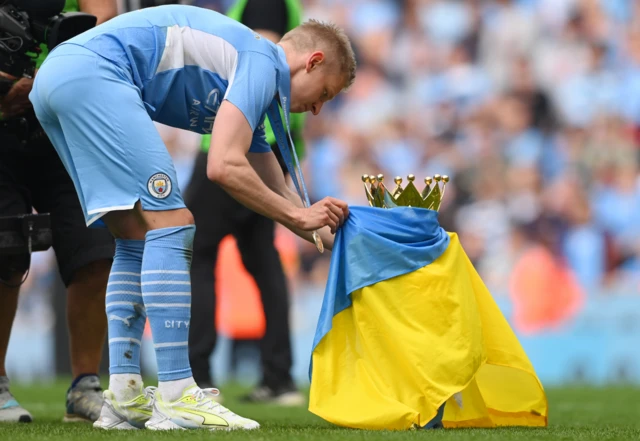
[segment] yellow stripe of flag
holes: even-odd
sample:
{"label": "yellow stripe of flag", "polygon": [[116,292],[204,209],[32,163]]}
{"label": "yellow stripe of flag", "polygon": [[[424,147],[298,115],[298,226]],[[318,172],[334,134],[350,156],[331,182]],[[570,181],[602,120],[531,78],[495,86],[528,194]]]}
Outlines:
{"label": "yellow stripe of flag", "polygon": [[309,410],[328,421],[341,426],[365,429],[405,429],[426,424],[434,418],[439,407],[446,402],[443,423],[445,427],[491,427],[508,425],[529,426],[547,426],[548,407],[544,390],[518,340],[460,245],[457,235],[449,233],[450,243],[446,251],[434,262],[416,271],[362,288],[351,294],[353,305],[333,317],[332,328],[316,347],[312,355],[313,369]]}

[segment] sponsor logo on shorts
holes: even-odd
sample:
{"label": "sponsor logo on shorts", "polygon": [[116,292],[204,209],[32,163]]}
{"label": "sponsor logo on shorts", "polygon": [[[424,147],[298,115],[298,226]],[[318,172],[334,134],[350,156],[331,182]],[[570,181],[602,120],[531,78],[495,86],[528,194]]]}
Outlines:
{"label": "sponsor logo on shorts", "polygon": [[154,197],[159,199],[163,199],[169,196],[172,190],[172,184],[170,178],[165,174],[161,173],[157,173],[150,178],[148,182],[148,190],[150,194]]}

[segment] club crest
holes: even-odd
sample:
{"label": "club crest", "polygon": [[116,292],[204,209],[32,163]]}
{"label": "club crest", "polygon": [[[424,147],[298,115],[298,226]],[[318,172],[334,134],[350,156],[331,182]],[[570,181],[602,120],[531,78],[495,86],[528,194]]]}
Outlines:
{"label": "club crest", "polygon": [[161,173],[157,173],[150,178],[148,182],[148,190],[150,194],[154,197],[159,199],[163,199],[169,196],[171,192],[172,188],[172,184],[170,178],[165,174]]}

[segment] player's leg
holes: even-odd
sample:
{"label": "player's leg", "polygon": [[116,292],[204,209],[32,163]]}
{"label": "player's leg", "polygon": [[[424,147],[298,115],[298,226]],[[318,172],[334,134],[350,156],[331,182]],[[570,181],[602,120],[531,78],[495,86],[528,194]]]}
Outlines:
{"label": "player's leg", "polygon": [[[124,81],[122,71],[84,48],[66,46],[50,55],[40,70],[30,97],[39,120],[47,133],[74,184],[84,217],[84,224],[98,223],[102,208],[123,209],[134,206],[138,191],[131,169],[123,170],[112,167],[128,144],[120,142],[119,126],[111,124],[119,115],[122,120],[125,110],[120,102],[121,115],[114,111],[108,115],[109,106],[101,105],[103,99],[121,99],[117,91],[122,88],[133,88]],[[139,240],[125,238],[116,240],[114,256],[105,296],[110,366],[109,389],[104,392],[104,402],[100,417],[93,426],[108,429],[123,429],[142,428],[152,413],[152,389],[144,389],[140,373],[140,346],[146,318],[141,289],[140,277],[144,247],[144,233]],[[92,211],[97,207],[99,215]]]}
{"label": "player's leg", "polygon": [[[152,405],[152,389],[144,389],[140,373],[140,346],[146,318],[140,288],[140,271],[144,241],[115,240],[115,251],[107,283],[101,282],[103,292],[98,306],[87,296],[86,287],[93,292],[89,296],[99,296],[100,289],[96,289],[96,280],[91,280],[91,273],[97,268],[102,273],[105,257],[113,254],[113,237],[105,228],[83,229],[84,237],[78,237],[76,233],[62,233],[61,227],[68,218],[58,217],[60,224],[56,232],[73,236],[71,245],[64,243],[56,250],[63,279],[69,284],[68,303],[81,299],[78,307],[69,304],[70,335],[83,333],[82,322],[74,322],[74,316],[81,315],[83,303],[90,302],[95,314],[100,314],[100,322],[107,322],[109,338],[110,370],[109,389],[104,392],[100,418],[94,423],[95,428],[124,429],[142,428],[151,415]],[[86,401],[81,395],[97,388],[94,376],[81,376],[68,393],[68,413],[71,420],[77,412],[74,401]],[[58,121],[42,118],[42,124],[60,155],[70,161],[71,153],[61,126]],[[105,233],[111,240],[110,249],[96,247],[94,255],[81,255],[73,261],[64,257],[83,245],[77,242],[82,239],[89,241],[96,240],[105,241]],[[92,337],[84,338],[79,334],[70,344],[76,348],[93,344],[100,337],[97,331]],[[99,363],[100,353],[95,352],[94,358],[73,361],[74,370],[84,370],[83,365]],[[83,265],[84,260],[94,261]],[[114,391],[118,394],[119,400],[115,398]],[[87,220],[86,212],[82,224]],[[106,284],[106,296],[103,290]]]}
{"label": "player's leg", "polygon": [[40,212],[50,213],[53,236],[53,246],[62,280],[67,288],[67,319],[73,380],[67,394],[65,422],[95,421],[99,415],[104,401],[98,374],[107,327],[104,305],[107,282],[115,249],[113,237],[106,229],[91,229],[86,226],[82,210],[73,183],[45,133],[28,146],[34,169],[29,184],[34,206]]}
{"label": "player's leg", "polygon": [[[5,360],[12,327],[18,303],[19,287],[30,264],[30,258],[29,254],[13,255],[0,255],[0,422],[32,422],[32,417],[29,412],[20,406],[9,390],[9,382],[5,366]],[[1,134],[0,145],[0,216],[11,216],[31,213],[31,205],[28,191],[19,175],[24,171],[24,166],[18,145],[14,148],[17,141],[11,134]]]}
{"label": "player's leg", "polygon": [[260,386],[244,399],[248,401],[259,402],[270,402],[285,405],[302,405],[305,400],[302,394],[297,391],[290,374],[292,363],[289,318],[289,299],[286,279],[279,254],[274,243],[275,226],[274,221],[252,212],[251,221],[246,223],[237,238],[244,265],[248,271],[254,278],[260,291],[266,322],[266,330],[260,344],[263,376]]}
{"label": "player's leg", "polygon": [[[188,358],[188,325],[190,314],[190,286],[189,273],[195,228],[191,214],[185,207],[176,180],[172,161],[135,88],[126,72],[83,48],[62,46],[49,56],[37,76],[31,98],[41,121],[57,118],[66,144],[55,140],[57,130],[52,124],[50,129],[43,123],[76,187],[88,224],[102,217],[117,239],[116,252],[107,291],[108,330],[111,364],[110,389],[127,379],[126,383],[139,388],[139,345],[143,330],[137,326],[146,313],[151,326],[158,367],[159,384],[152,417],[145,426],[157,430],[180,428],[255,428],[257,423],[237,416],[215,402],[210,392],[200,390],[192,379]],[[95,423],[105,429],[132,423],[129,405],[136,406],[135,402],[108,395],[106,390],[103,411],[109,418],[101,418]],[[193,413],[201,416],[200,423],[193,423]]]}
{"label": "player's leg", "polygon": [[[150,196],[143,195],[135,211],[110,212],[104,216],[104,220],[116,236],[131,240],[145,236],[144,256],[141,269],[142,295],[152,331],[158,369],[159,383],[152,418],[146,423],[146,427],[153,430],[192,429],[200,428],[211,429],[252,429],[260,426],[255,422],[241,417],[221,406],[215,399],[217,391],[199,388],[192,376],[188,358],[188,342],[190,315],[190,268],[194,234],[193,217],[187,209],[157,210],[153,209],[157,202],[149,199],[157,196],[150,190]],[[167,178],[174,182],[175,173],[169,164],[170,160],[165,150],[167,165],[162,168]],[[163,158],[161,152],[157,150],[155,158]],[[198,415],[198,421],[194,422],[193,415]]]}
{"label": "player's leg", "polygon": [[[260,427],[257,423],[237,415],[220,405],[216,400],[217,390],[199,388],[193,378],[188,358],[188,345],[191,297],[190,269],[195,229],[192,216],[187,209],[172,211],[155,211],[154,206],[157,202],[150,199],[158,196],[151,194],[141,196],[142,217],[147,228],[142,269],[142,293],[152,332],[158,368],[159,381],[153,416],[146,424],[147,428],[154,430],[193,429],[252,429]],[[175,182],[175,171],[169,171],[165,174]],[[194,414],[198,416],[197,422],[193,418]],[[170,161],[165,149],[166,158]],[[167,165],[163,170],[169,170]]]}

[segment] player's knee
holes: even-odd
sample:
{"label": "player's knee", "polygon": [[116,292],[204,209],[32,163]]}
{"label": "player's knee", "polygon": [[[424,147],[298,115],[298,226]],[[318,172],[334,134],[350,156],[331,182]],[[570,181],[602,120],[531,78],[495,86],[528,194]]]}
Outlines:
{"label": "player's knee", "polygon": [[132,210],[113,211],[104,215],[103,219],[113,236],[118,239],[135,240],[144,240],[144,237],[147,231],[147,227],[141,219],[142,215],[138,214],[142,212],[141,207],[137,206]]}
{"label": "player's knee", "polygon": [[180,211],[181,225],[179,226],[186,226],[193,225],[195,224],[195,220],[193,215],[189,209],[185,208],[178,211]]}
{"label": "player's knee", "polygon": [[195,221],[191,211],[186,208],[181,208],[181,209],[166,211],[144,211],[144,219],[149,230],[194,225]]}
{"label": "player's knee", "polygon": [[180,227],[194,225],[195,221],[191,211],[185,208],[175,210],[158,212],[154,212],[151,219],[146,219],[150,230],[153,229],[173,227]]}

